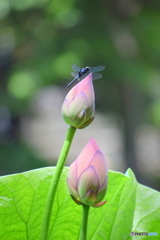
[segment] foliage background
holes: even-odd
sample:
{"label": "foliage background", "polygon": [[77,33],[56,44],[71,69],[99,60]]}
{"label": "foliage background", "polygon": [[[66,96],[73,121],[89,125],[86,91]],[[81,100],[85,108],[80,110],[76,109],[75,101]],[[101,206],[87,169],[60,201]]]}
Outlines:
{"label": "foliage background", "polygon": [[[37,153],[30,143],[34,136],[24,137],[28,131],[28,121],[36,116],[36,119],[44,118],[46,111],[53,115],[53,109],[64,101],[58,97],[66,94],[65,86],[71,79],[70,73],[73,62],[81,66],[90,66],[105,65],[106,69],[101,80],[95,82],[96,96],[96,109],[107,123],[108,115],[116,124],[121,134],[120,142],[123,142],[123,164],[121,168],[116,161],[113,169],[124,171],[130,166],[134,172],[139,182],[159,190],[160,156],[159,148],[160,136],[159,128],[160,124],[160,83],[159,79],[160,73],[160,4],[157,0],[139,1],[132,0],[110,1],[102,1],[48,0],[0,0],[0,88],[0,158],[1,164],[0,171],[1,175],[24,171],[56,163],[56,156],[52,155],[54,162],[47,161],[43,154],[40,154],[42,146],[37,149]],[[57,139],[61,138],[58,130],[62,127],[53,122],[56,130],[46,133]],[[45,104],[45,112],[38,112],[35,103],[41,108]],[[43,147],[46,141],[45,137],[39,136],[37,132],[37,138],[43,138]],[[48,106],[49,101],[47,96],[51,96],[52,106]],[[58,108],[59,114],[53,117],[62,118]],[[45,132],[44,124],[40,129]],[[65,134],[66,124],[62,128]],[[51,148],[55,148],[50,140]],[[33,127],[31,132],[35,134]],[[111,137],[109,141],[114,142]],[[60,144],[57,151],[60,151]],[[79,153],[75,146],[76,152]]]}

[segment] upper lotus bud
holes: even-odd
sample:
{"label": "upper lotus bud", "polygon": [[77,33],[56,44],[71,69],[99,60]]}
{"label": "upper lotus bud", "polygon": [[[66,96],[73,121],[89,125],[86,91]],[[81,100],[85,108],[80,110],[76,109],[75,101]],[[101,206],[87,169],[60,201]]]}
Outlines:
{"label": "upper lotus bud", "polygon": [[95,104],[95,97],[93,85],[92,80],[92,73],[91,73],[71,89],[68,93],[64,101],[62,108],[62,114],[64,119],[66,123],[73,127],[78,128],[83,128],[87,126],[92,122],[94,118]]}
{"label": "upper lotus bud", "polygon": [[83,204],[88,205],[94,207],[99,207],[106,203],[106,201],[100,202],[104,197],[106,192],[107,186],[107,182],[108,170],[107,163],[104,156],[100,150],[97,144],[94,139],[91,139],[83,150],[78,157],[71,165],[69,169],[67,181],[70,194],[74,201],[78,204]]}

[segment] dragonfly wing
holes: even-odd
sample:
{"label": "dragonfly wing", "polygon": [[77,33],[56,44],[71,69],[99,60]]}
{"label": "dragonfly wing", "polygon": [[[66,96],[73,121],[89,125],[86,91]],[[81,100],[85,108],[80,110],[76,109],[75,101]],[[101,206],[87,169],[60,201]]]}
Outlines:
{"label": "dragonfly wing", "polygon": [[93,80],[98,79],[102,77],[102,74],[98,73],[93,73],[93,77],[92,75]]}
{"label": "dragonfly wing", "polygon": [[77,74],[76,72],[72,72],[71,74],[74,78],[78,75]]}
{"label": "dragonfly wing", "polygon": [[[102,77],[102,74],[94,72],[92,74],[92,78],[93,80],[98,79]],[[90,71],[88,71],[88,72],[82,75],[79,79],[80,80],[82,80],[86,77],[92,72]]]}
{"label": "dragonfly wing", "polygon": [[92,72],[97,72],[101,71],[105,69],[105,66],[99,66],[95,67],[91,67],[90,70]]}
{"label": "dragonfly wing", "polygon": [[73,71],[78,72],[79,72],[81,68],[74,64],[72,66]]}

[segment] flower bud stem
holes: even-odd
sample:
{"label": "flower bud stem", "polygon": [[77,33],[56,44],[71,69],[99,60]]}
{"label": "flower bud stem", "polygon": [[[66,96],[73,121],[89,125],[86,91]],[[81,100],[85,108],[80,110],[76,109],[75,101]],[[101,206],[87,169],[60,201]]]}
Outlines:
{"label": "flower bud stem", "polygon": [[42,223],[41,233],[40,240],[47,240],[48,238],[48,233],[51,215],[52,215],[52,209],[56,192],[61,175],[70,147],[76,130],[77,129],[70,126],[69,126],[65,141],[61,150],[57,164],[51,182],[49,189],[45,207],[44,214],[43,218]]}
{"label": "flower bud stem", "polygon": [[82,205],[82,221],[80,235],[79,240],[86,240],[87,238],[87,233],[88,219],[90,206],[84,205]]}

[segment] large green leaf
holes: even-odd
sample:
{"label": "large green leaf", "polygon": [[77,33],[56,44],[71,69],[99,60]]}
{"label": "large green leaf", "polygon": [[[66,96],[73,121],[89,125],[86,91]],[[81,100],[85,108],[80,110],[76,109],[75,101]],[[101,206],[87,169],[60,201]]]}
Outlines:
{"label": "large green leaf", "polygon": [[[89,218],[88,240],[111,240],[142,239],[146,238],[147,240],[160,239],[160,197],[160,193],[154,190],[137,183],[137,182],[131,170],[128,170],[126,174],[110,171],[109,174],[109,179],[108,190],[105,199],[109,201],[103,206],[99,208],[91,208]],[[51,178],[54,173],[55,168],[49,167],[13,175],[5,176],[0,178],[0,240],[39,240],[43,214],[47,194]],[[81,206],[75,204],[69,195],[66,184],[66,175],[69,168],[65,168],[59,185],[56,197],[51,220],[49,240],[77,240],[79,234],[81,219]],[[137,232],[157,232],[159,236],[154,237],[150,236],[140,236],[130,237],[130,231]]]}

